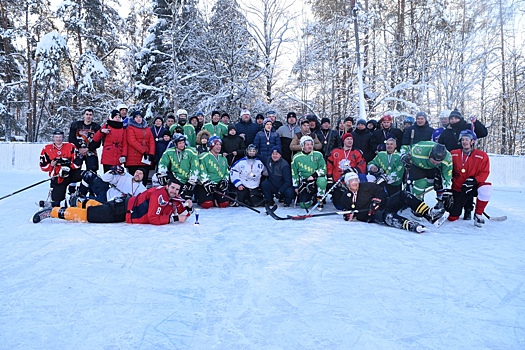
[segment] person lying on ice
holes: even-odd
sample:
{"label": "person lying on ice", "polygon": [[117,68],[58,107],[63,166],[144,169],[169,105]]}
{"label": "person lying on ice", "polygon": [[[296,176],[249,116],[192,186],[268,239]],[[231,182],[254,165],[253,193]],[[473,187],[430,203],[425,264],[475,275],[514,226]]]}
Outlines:
{"label": "person lying on ice", "polygon": [[129,198],[124,198],[120,197],[103,204],[94,200],[89,200],[83,204],[83,207],[63,207],[45,208],[36,213],[33,217],[33,222],[37,223],[44,219],[49,217],[81,222],[100,223],[124,222],[135,224],[145,224],[162,225],[174,222],[185,222],[193,210],[193,204],[191,200],[182,200],[179,194],[181,186],[176,180],[166,179],[166,183],[154,188],[151,188],[137,196]]}
{"label": "person lying on ice", "polygon": [[346,192],[342,197],[342,205],[344,211],[356,211],[356,214],[343,214],[344,220],[350,221],[355,217],[358,221],[369,222],[373,222],[389,226],[403,229],[419,233],[426,231],[425,226],[418,222],[409,220],[397,213],[406,207],[410,207],[416,215],[420,215],[432,223],[436,222],[440,218],[445,214],[445,208],[433,209],[410,193],[405,191],[401,191],[389,197],[387,197],[383,187],[375,183],[370,182],[360,183],[358,175],[354,171],[346,174],[344,179]]}

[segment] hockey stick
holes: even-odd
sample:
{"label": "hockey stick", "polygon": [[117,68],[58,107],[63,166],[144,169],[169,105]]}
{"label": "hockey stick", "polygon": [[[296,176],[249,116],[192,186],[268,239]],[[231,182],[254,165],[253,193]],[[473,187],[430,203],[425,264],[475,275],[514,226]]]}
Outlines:
{"label": "hockey stick", "polygon": [[45,182],[50,181],[53,177],[46,179],[33,184],[16,191],[13,192],[0,198],[0,200],[7,198],[13,195],[21,192],[36,186]]}
{"label": "hockey stick", "polygon": [[261,214],[261,211],[255,208],[237,200],[234,198],[229,196],[224,193],[217,190],[214,190],[214,193],[216,193],[238,204],[243,207],[245,207],[260,214]]}
{"label": "hockey stick", "polygon": [[336,187],[344,178],[344,176],[341,176],[321,198],[310,210],[313,211],[320,205],[323,201]]}
{"label": "hockey stick", "polygon": [[308,218],[315,217],[327,216],[336,215],[353,214],[361,212],[368,212],[368,209],[358,210],[342,211],[314,214],[316,213],[311,213],[303,215],[289,215],[286,217],[281,217],[276,214],[275,213],[275,209],[269,208],[267,205],[266,210],[268,215],[269,215],[276,220],[304,220]]}
{"label": "hockey stick", "polygon": [[500,222],[501,221],[505,221],[507,220],[507,216],[506,215],[502,216],[490,216],[485,212],[483,212],[483,215],[487,217],[487,219],[491,220],[492,221],[496,221]]}

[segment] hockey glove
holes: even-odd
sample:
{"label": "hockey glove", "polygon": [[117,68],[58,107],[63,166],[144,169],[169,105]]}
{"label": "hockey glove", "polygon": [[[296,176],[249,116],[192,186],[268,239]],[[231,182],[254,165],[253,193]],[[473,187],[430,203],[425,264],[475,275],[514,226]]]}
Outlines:
{"label": "hockey glove", "polygon": [[311,194],[315,194],[317,192],[317,188],[316,183],[315,181],[310,181],[312,182],[307,182],[306,187],[306,189],[307,193]]}
{"label": "hockey glove", "polygon": [[120,175],[124,174],[124,168],[122,166],[118,165],[114,166],[113,165],[110,169],[110,172],[115,175]]}
{"label": "hockey glove", "polygon": [[179,220],[179,215],[175,213],[173,213],[170,217],[170,218],[169,222],[171,223],[178,222]]}
{"label": "hockey glove", "polygon": [[121,156],[120,158],[119,156],[119,163],[123,164],[126,163],[126,158],[125,156]]}
{"label": "hockey glove", "polygon": [[454,199],[452,191],[449,189],[445,189],[442,194],[441,199],[442,202],[445,209],[445,210],[450,212],[454,205]]}
{"label": "hockey glove", "polygon": [[405,152],[402,156],[401,154],[401,161],[404,167],[408,169],[409,168],[410,168],[412,164],[412,160],[410,154],[406,153]]}
{"label": "hockey glove", "polygon": [[227,179],[223,178],[219,183],[217,187],[218,187],[219,191],[224,192],[228,190],[229,185],[229,181]]}
{"label": "hockey glove", "polygon": [[435,173],[433,182],[433,186],[435,191],[438,192],[443,190],[443,184],[441,171],[439,169],[435,169]]}
{"label": "hockey glove", "polygon": [[154,155],[150,154],[148,154],[147,159],[151,162],[155,161],[154,160]]}
{"label": "hockey glove", "polygon": [[67,166],[62,166],[59,172],[59,177],[65,178],[68,177],[71,169]]}
{"label": "hockey glove", "polygon": [[188,181],[187,183],[182,186],[181,195],[182,198],[187,199],[191,199],[195,186],[196,185],[192,184]]}
{"label": "hockey glove", "polygon": [[375,214],[380,208],[382,200],[379,198],[373,198],[371,202],[368,214],[370,216]]}
{"label": "hockey glove", "polygon": [[208,196],[214,193],[216,187],[215,184],[214,184],[209,181],[207,181],[202,184]]}
{"label": "hockey glove", "polygon": [[466,179],[462,186],[462,190],[463,194],[468,195],[475,189],[477,185],[477,181],[475,178],[471,177],[470,177]]}
{"label": "hockey glove", "polygon": [[164,186],[168,184],[168,182],[169,178],[167,173],[156,173],[157,180],[160,186]]}
{"label": "hockey glove", "polygon": [[334,185],[334,181],[332,176],[328,176],[327,179],[327,187],[325,188],[329,189]]}
{"label": "hockey glove", "polygon": [[[369,173],[377,178],[381,177],[380,176],[385,174],[384,170],[374,165],[370,167]],[[375,171],[371,170],[374,169],[375,169]]]}

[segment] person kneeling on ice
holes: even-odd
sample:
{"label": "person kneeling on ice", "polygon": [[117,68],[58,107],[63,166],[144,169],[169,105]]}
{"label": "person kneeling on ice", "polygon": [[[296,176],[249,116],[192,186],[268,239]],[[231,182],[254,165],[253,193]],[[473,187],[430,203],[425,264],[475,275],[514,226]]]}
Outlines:
{"label": "person kneeling on ice", "polygon": [[223,195],[228,191],[229,185],[229,175],[227,159],[221,154],[222,144],[222,139],[218,136],[212,136],[208,141],[208,146],[210,147],[210,151],[201,155],[199,159],[200,161],[200,169],[199,174],[200,180],[200,184],[196,186],[195,195],[198,204],[204,209],[209,209],[215,205],[221,208],[225,208],[229,206],[229,199]]}
{"label": "person kneeling on ice", "polygon": [[325,193],[327,184],[326,171],[326,164],[322,153],[314,150],[314,140],[309,136],[302,136],[300,140],[302,151],[296,154],[293,158],[291,166],[292,178],[292,182],[300,207],[305,208],[309,208],[312,204],[313,200],[321,201],[318,206],[319,211],[323,206],[321,199]]}
{"label": "person kneeling on ice", "polygon": [[250,144],[245,151],[246,156],[235,162],[230,171],[230,178],[232,183],[236,189],[237,200],[247,205],[256,207],[264,204],[264,198],[261,189],[261,182],[262,176],[268,176],[268,173],[262,161],[258,157],[258,150],[254,144]]}
{"label": "person kneeling on ice", "polygon": [[[475,226],[480,227],[484,224],[483,213],[491,196],[492,190],[492,184],[486,181],[490,172],[490,163],[488,155],[484,152],[474,148],[477,138],[473,131],[468,129],[460,131],[459,140],[462,148],[451,151],[453,167],[452,189],[453,195],[453,205],[450,211],[449,221],[458,221],[465,203],[472,201],[473,197],[477,197],[475,208],[474,222]],[[470,219],[471,214],[466,208],[464,218],[466,220]]]}
{"label": "person kneeling on ice", "polygon": [[355,218],[359,221],[372,223],[372,222],[403,229],[419,233],[426,231],[425,226],[418,222],[409,220],[397,213],[408,206],[416,213],[422,216],[431,223],[437,222],[445,213],[445,208],[435,209],[431,208],[412,194],[406,191],[401,191],[389,197],[387,197],[383,187],[375,183],[370,182],[360,183],[358,175],[354,171],[346,174],[344,180],[347,191],[342,197],[343,211],[355,211],[355,213],[343,214],[344,221],[349,221]]}
{"label": "person kneeling on ice", "polygon": [[63,207],[45,208],[36,213],[33,217],[33,222],[37,223],[46,218],[58,218],[72,221],[96,223],[108,223],[125,222],[133,224],[145,224],[162,225],[174,222],[185,222],[187,218],[193,210],[193,204],[190,199],[185,201],[180,198],[179,193],[181,186],[176,180],[167,179],[167,183],[155,188],[151,188],[137,196],[129,198],[123,198],[119,197],[103,204],[94,200],[89,200],[84,203],[84,207]]}

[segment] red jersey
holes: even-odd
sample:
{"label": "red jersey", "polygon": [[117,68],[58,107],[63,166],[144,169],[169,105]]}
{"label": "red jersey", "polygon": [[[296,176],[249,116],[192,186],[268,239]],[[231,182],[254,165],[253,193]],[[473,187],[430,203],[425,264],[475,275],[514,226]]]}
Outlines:
{"label": "red jersey", "polygon": [[473,150],[467,155],[463,153],[462,149],[451,150],[453,166],[452,188],[454,191],[461,192],[463,184],[467,178],[471,177],[475,178],[478,184],[486,182],[490,172],[490,163],[488,155],[483,151],[476,149]]}
{"label": "red jersey", "polygon": [[161,186],[159,187],[151,188],[137,196],[131,197],[128,202],[126,218],[126,223],[141,224],[163,225],[169,223],[171,215],[175,213],[180,214],[184,212],[185,208],[183,202],[180,198],[170,199],[167,191],[165,187]]}
{"label": "red jersey", "polygon": [[[73,143],[65,142],[58,148],[54,143],[45,145],[41,152],[40,157],[40,166],[42,171],[49,173],[49,176],[58,176],[59,173],[62,166],[60,163],[68,162],[71,169],[77,169],[80,167],[74,163],[76,156],[76,152],[77,150]],[[50,162],[54,160],[57,160],[59,164],[58,164],[53,167]]]}
{"label": "red jersey", "polygon": [[346,151],[342,148],[335,148],[331,153],[327,160],[327,175],[332,175],[334,182],[338,181],[344,171],[350,167],[357,168],[361,174],[366,174],[366,162],[361,151],[357,149],[346,150]]}

